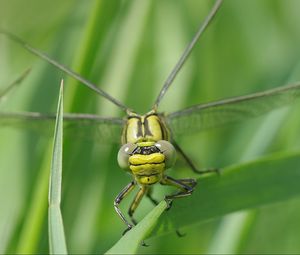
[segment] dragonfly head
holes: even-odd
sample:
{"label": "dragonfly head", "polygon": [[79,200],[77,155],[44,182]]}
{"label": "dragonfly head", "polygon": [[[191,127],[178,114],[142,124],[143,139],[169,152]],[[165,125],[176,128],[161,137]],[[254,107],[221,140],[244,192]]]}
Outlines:
{"label": "dragonfly head", "polygon": [[165,140],[161,140],[156,142],[152,141],[145,142],[131,143],[124,144],[120,149],[118,155],[118,162],[120,167],[126,170],[131,172],[134,176],[136,181],[140,184],[145,185],[150,185],[154,184],[158,182],[162,179],[163,172],[174,165],[176,160],[176,151],[172,144]]}

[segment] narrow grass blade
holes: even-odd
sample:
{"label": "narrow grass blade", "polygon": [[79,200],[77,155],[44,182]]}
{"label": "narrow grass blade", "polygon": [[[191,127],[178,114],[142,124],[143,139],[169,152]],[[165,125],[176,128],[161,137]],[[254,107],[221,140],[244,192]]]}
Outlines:
{"label": "narrow grass blade", "polygon": [[51,254],[67,254],[63,223],[60,207],[61,195],[62,168],[62,161],[63,139],[63,82],[62,80],[60,90],[55,129],[54,141],[52,161],[51,167],[49,189],[49,222],[48,220],[49,228],[49,248]]}
{"label": "narrow grass blade", "polygon": [[167,207],[167,204],[164,200],[160,203],[136,226],[120,239],[110,250],[105,253],[108,254],[136,254],[137,250],[142,244],[143,241],[151,231],[155,225],[158,221],[158,219],[163,212],[164,212]]}
{"label": "narrow grass blade", "polygon": [[[50,160],[48,156],[46,156],[41,165],[39,173],[37,179],[30,205],[24,221],[24,224],[21,230],[19,241],[16,250],[15,254],[28,254],[35,253],[41,236],[41,231],[46,213],[47,209],[47,201],[46,203],[48,187],[49,171],[45,170],[49,170]],[[46,151],[45,155],[50,155],[51,151],[49,146]]]}

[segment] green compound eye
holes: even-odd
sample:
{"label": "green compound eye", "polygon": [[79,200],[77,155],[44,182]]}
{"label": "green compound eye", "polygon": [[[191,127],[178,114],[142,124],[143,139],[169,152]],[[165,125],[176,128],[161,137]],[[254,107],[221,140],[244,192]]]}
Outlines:
{"label": "green compound eye", "polygon": [[126,143],[128,144],[124,144],[119,150],[117,158],[119,166],[123,169],[128,169],[129,167],[129,161],[128,163],[129,158],[133,152],[137,147],[137,145],[133,143]]}
{"label": "green compound eye", "polygon": [[165,140],[161,140],[157,142],[156,141],[155,146],[162,152],[165,157],[165,159],[166,169],[171,167],[175,164],[176,160],[176,150],[173,145],[169,142]]}

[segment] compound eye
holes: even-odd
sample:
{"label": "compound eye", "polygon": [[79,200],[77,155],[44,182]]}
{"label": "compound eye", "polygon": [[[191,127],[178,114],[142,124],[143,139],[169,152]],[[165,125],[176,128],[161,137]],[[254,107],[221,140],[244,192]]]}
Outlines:
{"label": "compound eye", "polygon": [[157,142],[156,141],[155,145],[161,152],[165,156],[165,160],[166,168],[170,168],[171,167],[175,164],[176,158],[176,151],[173,145],[169,142],[165,140],[161,140]]}
{"label": "compound eye", "polygon": [[119,166],[124,169],[128,169],[129,165],[129,161],[128,163],[129,158],[132,154],[133,152],[137,147],[137,145],[133,143],[126,143],[128,144],[124,144],[119,150],[117,158]]}

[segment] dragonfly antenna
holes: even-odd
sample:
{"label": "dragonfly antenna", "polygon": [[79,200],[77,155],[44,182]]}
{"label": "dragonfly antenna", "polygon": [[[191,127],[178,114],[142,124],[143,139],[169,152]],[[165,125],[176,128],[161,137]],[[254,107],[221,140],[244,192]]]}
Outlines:
{"label": "dragonfly antenna", "polygon": [[1,33],[7,36],[7,37],[23,47],[31,53],[41,58],[50,64],[56,67],[65,73],[69,75],[98,94],[105,98],[126,112],[130,111],[129,108],[119,101],[98,87],[75,72],[63,65],[52,59],[44,53],[43,52],[36,49],[28,44],[20,38],[17,36],[9,32],[2,29],[1,28],[0,33]]}
{"label": "dragonfly antenna", "polygon": [[190,43],[188,44],[179,60],[174,67],[166,80],[155,102],[153,109],[155,110],[159,107],[160,102],[177,75],[180,70],[189,56],[195,45],[196,44],[200,37],[208,26],[219,9],[223,1],[224,0],[217,0],[211,10],[209,14],[204,21],[200,26],[197,32]]}

